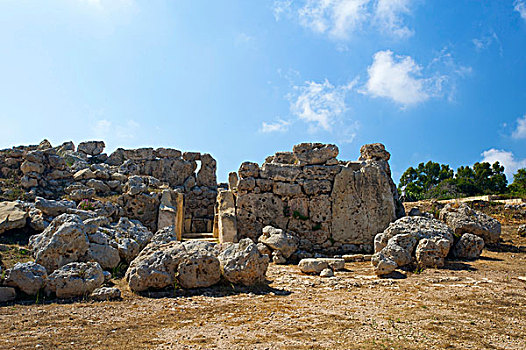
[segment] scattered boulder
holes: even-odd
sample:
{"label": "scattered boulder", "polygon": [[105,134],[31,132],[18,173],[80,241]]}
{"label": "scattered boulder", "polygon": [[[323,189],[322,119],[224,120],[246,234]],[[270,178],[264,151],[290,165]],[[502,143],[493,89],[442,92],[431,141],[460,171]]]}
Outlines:
{"label": "scattered boulder", "polygon": [[464,233],[452,248],[452,256],[457,258],[464,259],[475,259],[479,258],[481,254],[484,247],[484,240],[480,237],[476,235],[469,233]]}
{"label": "scattered boulder", "polygon": [[334,276],[334,271],[330,268],[326,268],[320,272],[320,277],[329,278]]}
{"label": "scattered boulder", "polygon": [[383,232],[376,235],[374,243],[375,253],[372,258],[371,262],[377,275],[385,275],[393,272],[396,268],[410,264],[414,261],[421,267],[441,267],[444,263],[444,259],[447,255],[454,241],[453,232],[448,226],[437,220],[421,216],[406,216],[390,224],[388,228]]}
{"label": "scattered boulder", "polygon": [[213,244],[206,242],[195,241],[181,242],[173,241],[168,243],[159,245],[155,243],[148,245],[131,263],[127,271],[125,276],[131,290],[135,292],[141,292],[150,289],[160,289],[176,285],[176,283],[184,288],[208,287],[216,283],[220,280],[220,271],[218,262],[214,255]]}
{"label": "scattered boulder", "polygon": [[308,259],[303,259],[299,262],[298,266],[300,270],[304,273],[309,274],[319,274],[324,270],[330,267],[326,260],[311,258],[306,258]]}
{"label": "scattered boulder", "polygon": [[24,293],[31,296],[36,295],[40,289],[44,286],[47,276],[46,269],[41,265],[31,262],[25,263],[16,263],[14,267],[6,271],[6,275],[4,283],[6,286],[15,287]]}
{"label": "scattered boulder", "polygon": [[248,286],[264,282],[269,262],[269,256],[261,254],[256,245],[249,238],[241,240],[239,243],[232,244],[223,251],[218,257],[220,263],[222,276],[228,281],[235,284],[241,284]]}
{"label": "scattered boulder", "polygon": [[48,278],[45,288],[46,295],[54,294],[59,298],[73,298],[88,295],[103,284],[104,280],[103,270],[99,264],[95,262],[90,262],[84,263],[74,262],[66,265],[54,271]]}
{"label": "scattered boulder", "polygon": [[[281,229],[275,228],[271,226],[267,226],[263,228],[262,234],[257,241],[264,244],[268,247],[275,252],[279,252],[278,257],[281,256],[286,260],[283,263],[297,250],[298,243],[298,239],[294,236],[290,234],[285,232]],[[274,262],[277,263],[277,259],[273,259]]]}
{"label": "scattered boulder", "polygon": [[19,228],[23,228],[27,222],[28,214],[27,210],[23,207],[22,203],[14,201],[16,202],[0,202],[0,234],[6,231]]}
{"label": "scattered boulder", "polygon": [[84,224],[78,215],[70,214],[62,214],[53,220],[47,228],[41,233],[30,237],[29,243],[29,247],[32,251],[35,258],[35,262],[45,267],[49,273],[71,262],[79,261],[80,258],[85,255],[89,247],[89,242],[86,233],[86,229]]}
{"label": "scattered boulder", "polygon": [[90,299],[96,301],[104,301],[117,300],[121,298],[121,290],[115,287],[99,287],[92,292],[90,296]]}
{"label": "scattered boulder", "polygon": [[462,203],[460,204],[454,203],[452,204],[448,204],[439,212],[439,219],[444,222],[453,229],[454,233],[458,237],[465,233],[470,233],[482,237],[484,240],[485,244],[494,244],[499,242],[501,231],[501,225],[498,221],[483,213],[471,209],[467,204]]}

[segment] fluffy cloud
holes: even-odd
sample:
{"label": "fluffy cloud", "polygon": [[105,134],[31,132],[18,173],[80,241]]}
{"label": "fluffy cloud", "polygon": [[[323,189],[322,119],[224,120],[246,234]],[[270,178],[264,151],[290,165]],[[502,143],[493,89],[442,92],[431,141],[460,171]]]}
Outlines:
{"label": "fluffy cloud", "polygon": [[342,86],[334,86],[327,80],[321,83],[311,82],[307,82],[302,86],[294,86],[295,93],[289,97],[291,103],[290,107],[292,114],[301,120],[309,124],[310,131],[315,131],[321,129],[330,131],[336,119],[343,115],[347,108],[345,101],[345,97],[348,90],[352,88],[352,85]]}
{"label": "fluffy cloud", "polygon": [[308,28],[317,33],[326,33],[331,37],[338,39],[347,39],[352,31],[362,23],[366,18],[367,14],[367,10],[365,6],[370,0],[308,0],[304,7],[300,8],[298,11],[300,22],[304,27]]}
{"label": "fluffy cloud", "polygon": [[397,37],[403,38],[413,35],[413,31],[404,25],[402,18],[403,15],[411,14],[410,7],[411,0],[378,0],[375,9],[375,17],[381,28],[384,32]]}
{"label": "fluffy cloud", "polygon": [[404,106],[413,105],[428,100],[433,92],[429,86],[430,80],[422,78],[422,69],[410,56],[394,56],[391,50],[377,52],[373,57],[373,63],[368,68],[368,80],[362,92],[370,95],[374,97],[381,97],[388,98],[395,102]]}
{"label": "fluffy cloud", "polygon": [[523,0],[516,0],[514,3],[514,10],[518,12],[520,14],[521,18],[525,20],[526,22],[526,2]]}
{"label": "fluffy cloud", "polygon": [[522,118],[518,118],[517,121],[517,125],[516,129],[512,132],[512,138],[517,139],[522,139],[526,138],[526,113]]}
{"label": "fluffy cloud", "polygon": [[280,119],[278,121],[269,123],[263,121],[260,131],[264,133],[280,132],[284,132],[288,130],[288,128],[291,123],[287,121]]}
{"label": "fluffy cloud", "polygon": [[490,149],[482,153],[483,161],[492,164],[497,161],[505,167],[505,173],[507,177],[509,182],[513,182],[513,174],[517,172],[518,169],[526,167],[526,159],[516,159],[512,152],[507,151],[503,150],[494,149]]}
{"label": "fluffy cloud", "polygon": [[301,25],[316,33],[324,34],[335,40],[348,40],[352,33],[364,26],[377,27],[382,33],[392,36],[401,38],[411,36],[414,32],[404,24],[403,17],[411,13],[410,5],[413,0],[309,0],[299,1],[295,7],[291,0],[275,0],[273,8],[274,15],[277,21],[284,17],[298,20]]}

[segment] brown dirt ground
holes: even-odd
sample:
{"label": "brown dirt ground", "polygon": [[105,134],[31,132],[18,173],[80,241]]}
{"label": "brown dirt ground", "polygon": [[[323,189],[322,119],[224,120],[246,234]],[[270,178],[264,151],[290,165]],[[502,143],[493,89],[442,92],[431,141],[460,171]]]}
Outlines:
{"label": "brown dirt ground", "polygon": [[269,285],[251,290],[226,286],[183,294],[139,296],[126,291],[124,281],[114,281],[124,289],[122,302],[91,302],[28,304],[22,303],[0,307],[0,349],[287,349],[526,349],[526,283],[516,278],[526,275],[526,239],[516,236],[516,224],[503,227],[503,243],[484,252],[480,260],[468,262],[450,261],[443,269],[427,269],[420,273],[402,272],[398,279],[380,279],[373,276],[369,262],[346,263],[346,271],[337,272],[335,277],[327,279],[301,274],[296,266],[269,266],[268,275]]}

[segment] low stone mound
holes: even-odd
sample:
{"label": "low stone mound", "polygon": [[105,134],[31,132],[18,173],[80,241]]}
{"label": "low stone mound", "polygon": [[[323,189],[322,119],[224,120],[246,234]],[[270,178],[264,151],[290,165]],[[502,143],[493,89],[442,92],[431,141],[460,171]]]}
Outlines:
{"label": "low stone mound", "polygon": [[377,235],[374,242],[375,248],[375,253],[372,258],[371,262],[377,275],[385,275],[393,272],[396,268],[410,264],[414,261],[421,267],[440,267],[444,265],[444,260],[454,242],[453,231],[445,224],[437,220],[419,216],[408,216],[391,223],[385,231]]}
{"label": "low stone mound", "polygon": [[463,233],[470,233],[478,236],[484,239],[485,244],[494,244],[499,242],[501,231],[501,224],[496,220],[485,214],[472,209],[468,205],[463,203],[461,204],[454,203],[452,204],[448,204],[439,212],[439,219],[452,228],[456,236],[460,237]]}

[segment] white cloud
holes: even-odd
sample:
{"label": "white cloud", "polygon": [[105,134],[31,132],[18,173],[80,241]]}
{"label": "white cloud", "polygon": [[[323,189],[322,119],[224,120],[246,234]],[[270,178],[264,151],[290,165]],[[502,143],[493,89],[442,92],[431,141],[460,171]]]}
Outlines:
{"label": "white cloud", "polygon": [[393,37],[404,38],[411,36],[414,32],[405,25],[403,17],[411,13],[411,4],[414,0],[308,0],[298,1],[294,3],[290,0],[275,0],[273,8],[275,19],[279,20],[283,17],[296,20],[304,27],[316,33],[327,35],[329,38],[341,41],[348,40],[353,33],[365,26],[378,29],[383,33]]}
{"label": "white cloud", "polygon": [[388,98],[399,104],[406,106],[413,105],[428,100],[432,94],[431,88],[429,86],[430,80],[422,78],[422,69],[410,56],[394,56],[391,50],[377,52],[373,57],[373,64],[367,68],[369,78],[362,92],[370,95],[374,97],[383,97]]}
{"label": "white cloud", "polygon": [[283,15],[285,15],[289,14],[291,10],[292,0],[275,0],[273,4],[273,13],[276,20],[277,22],[281,19]]}
{"label": "white cloud", "polygon": [[382,31],[393,36],[403,38],[411,36],[415,33],[405,25],[404,25],[402,17],[404,15],[411,14],[410,6],[411,0],[378,0],[375,9],[375,17]]}
{"label": "white cloud", "polygon": [[520,14],[521,18],[525,20],[526,22],[526,2],[523,0],[516,0],[514,3],[514,10],[518,12]]}
{"label": "white cloud", "polygon": [[335,87],[327,79],[323,83],[307,82],[302,86],[295,86],[294,88],[298,93],[293,96],[289,96],[291,103],[290,109],[293,114],[301,120],[309,124],[309,128],[311,132],[321,129],[330,131],[336,119],[342,115],[347,109],[345,102],[345,97],[347,92],[352,86]]}
{"label": "white cloud", "polygon": [[517,172],[518,169],[526,167],[526,159],[516,159],[512,152],[502,150],[494,149],[490,149],[482,153],[483,159],[482,161],[492,164],[497,161],[505,167],[505,173],[510,183],[513,179],[513,174]]}
{"label": "white cloud", "polygon": [[517,120],[517,127],[512,133],[512,138],[517,139],[522,139],[526,138],[526,114],[521,118],[520,116]]}
{"label": "white cloud", "polygon": [[348,39],[349,35],[367,18],[367,10],[366,6],[370,0],[308,0],[304,7],[300,8],[298,12],[300,22],[304,27],[308,28],[317,33],[327,33],[330,37],[338,39]]}
{"label": "white cloud", "polygon": [[269,123],[265,122],[263,122],[260,131],[264,133],[280,132],[284,132],[288,130],[288,128],[291,123],[287,121],[280,119],[278,121]]}

